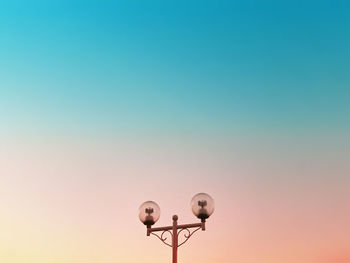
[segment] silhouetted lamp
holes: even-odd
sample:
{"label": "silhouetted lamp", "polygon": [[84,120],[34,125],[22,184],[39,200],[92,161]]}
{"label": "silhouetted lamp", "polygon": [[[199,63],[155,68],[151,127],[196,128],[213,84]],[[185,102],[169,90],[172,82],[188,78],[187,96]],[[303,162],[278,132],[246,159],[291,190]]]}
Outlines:
{"label": "silhouetted lamp", "polygon": [[[190,224],[178,224],[178,216],[176,215],[172,216],[173,224],[169,226],[157,227],[152,227],[153,224],[159,219],[160,215],[160,208],[155,202],[151,201],[145,202],[140,206],[139,211],[139,217],[142,223],[147,226],[147,236],[153,235],[159,238],[163,243],[172,248],[172,262],[177,263],[177,249],[186,242],[193,234],[199,230],[205,231],[206,220],[214,211],[214,200],[207,194],[203,193],[199,193],[192,198],[191,203],[191,207],[193,212],[195,216],[201,220],[201,222]],[[166,234],[170,235],[171,240],[165,236]],[[179,236],[183,236],[183,240],[179,240]],[[157,234],[157,232],[161,232],[161,234]]]}
{"label": "silhouetted lamp", "polygon": [[214,201],[208,194],[204,193],[199,193],[194,196],[191,201],[191,206],[193,214],[197,217],[204,223],[206,219],[210,217],[210,216],[214,211]]}
{"label": "silhouetted lamp", "polygon": [[156,203],[152,201],[147,201],[142,204],[139,209],[139,217],[140,221],[148,227],[150,227],[156,222],[157,222],[160,216],[160,208],[157,203]]}

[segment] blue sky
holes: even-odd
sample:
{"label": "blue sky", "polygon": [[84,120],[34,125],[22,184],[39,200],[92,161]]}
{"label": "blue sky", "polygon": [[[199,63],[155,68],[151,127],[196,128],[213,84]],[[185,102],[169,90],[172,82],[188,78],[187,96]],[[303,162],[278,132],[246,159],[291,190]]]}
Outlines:
{"label": "blue sky", "polygon": [[224,130],[240,127],[244,129],[256,128],[269,130],[273,126],[297,129],[301,127],[313,129],[325,128],[342,129],[349,126],[350,73],[350,19],[348,15],[350,6],[346,1],[151,1],[25,1],[3,1],[0,5],[0,99],[5,127],[23,127],[26,121],[44,126],[65,127],[77,123],[87,129],[98,126],[108,129],[119,129],[124,122],[126,129],[161,127],[172,129],[187,127],[203,130],[213,127]]}

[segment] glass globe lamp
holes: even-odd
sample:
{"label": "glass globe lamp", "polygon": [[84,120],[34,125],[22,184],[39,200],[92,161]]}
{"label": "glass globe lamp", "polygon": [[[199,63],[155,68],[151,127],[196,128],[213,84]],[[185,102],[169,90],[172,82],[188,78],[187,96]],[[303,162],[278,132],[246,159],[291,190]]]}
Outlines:
{"label": "glass globe lamp", "polygon": [[141,222],[149,227],[155,223],[156,222],[157,222],[160,216],[160,208],[157,203],[156,203],[152,201],[149,201],[142,203],[139,209],[139,218]]}
{"label": "glass globe lamp", "polygon": [[208,194],[204,193],[198,193],[192,198],[191,203],[191,207],[193,214],[204,222],[205,220],[211,216],[214,211],[214,201]]}

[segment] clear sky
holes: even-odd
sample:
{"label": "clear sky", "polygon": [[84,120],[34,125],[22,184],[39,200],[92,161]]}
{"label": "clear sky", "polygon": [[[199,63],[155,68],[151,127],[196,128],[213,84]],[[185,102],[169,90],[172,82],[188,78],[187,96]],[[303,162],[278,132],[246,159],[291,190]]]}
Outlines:
{"label": "clear sky", "polygon": [[0,263],[49,263],[171,262],[171,251],[154,238],[146,237],[144,227],[137,219],[137,209],[142,202],[150,199],[159,203],[163,212],[158,225],[171,224],[171,215],[179,214],[179,223],[196,222],[189,209],[190,198],[198,192],[208,192],[216,201],[216,211],[209,220],[206,232],[200,232],[179,250],[179,262],[228,263],[350,263],[350,36],[350,3],[346,1],[181,1],[99,1],[57,0],[45,1],[5,0],[0,2]]}

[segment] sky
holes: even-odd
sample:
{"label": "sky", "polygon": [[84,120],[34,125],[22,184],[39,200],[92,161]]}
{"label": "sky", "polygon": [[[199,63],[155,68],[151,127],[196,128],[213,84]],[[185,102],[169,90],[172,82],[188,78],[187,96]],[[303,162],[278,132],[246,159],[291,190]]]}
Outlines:
{"label": "sky", "polygon": [[171,262],[171,250],[154,237],[147,237],[145,228],[138,219],[138,207],[143,201],[152,200],[161,206],[161,217],[155,226],[170,225],[174,214],[179,215],[179,224],[197,222],[190,209],[190,199],[198,192],[208,192],[215,200],[215,213],[208,219],[206,232],[197,232],[179,251],[179,262],[228,263],[349,263],[350,259],[350,35],[350,4],[346,1],[233,1],[151,1],[133,0],[123,1],[55,0],[45,1],[5,0],[0,2],[0,263],[102,263]]}

